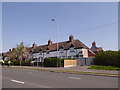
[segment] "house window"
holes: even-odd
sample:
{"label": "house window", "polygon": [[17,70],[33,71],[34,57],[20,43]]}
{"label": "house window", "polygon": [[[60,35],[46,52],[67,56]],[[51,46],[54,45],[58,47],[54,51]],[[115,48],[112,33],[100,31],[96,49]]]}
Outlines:
{"label": "house window", "polygon": [[47,51],[46,54],[49,54],[51,52]]}
{"label": "house window", "polygon": [[62,47],[61,45],[59,49],[60,53],[63,53],[64,51],[63,45]]}
{"label": "house window", "polygon": [[83,57],[83,55],[78,55],[81,57]]}
{"label": "house window", "polygon": [[70,52],[74,52],[75,50],[74,49],[74,45],[72,43],[70,46]]}
{"label": "house window", "polygon": [[65,56],[62,56],[62,58],[65,58]]}
{"label": "house window", "polygon": [[68,58],[71,58],[71,56],[68,56]]}
{"label": "house window", "polygon": [[39,52],[39,55],[42,55],[42,52]]}
{"label": "house window", "polygon": [[73,57],[74,58],[76,58],[75,54]]}
{"label": "house window", "polygon": [[64,49],[59,49],[61,54],[62,53],[64,52]]}
{"label": "house window", "polygon": [[82,54],[82,51],[78,52],[81,54]]}
{"label": "house window", "polygon": [[70,50],[70,52],[74,52],[75,51],[74,47],[71,47]]}

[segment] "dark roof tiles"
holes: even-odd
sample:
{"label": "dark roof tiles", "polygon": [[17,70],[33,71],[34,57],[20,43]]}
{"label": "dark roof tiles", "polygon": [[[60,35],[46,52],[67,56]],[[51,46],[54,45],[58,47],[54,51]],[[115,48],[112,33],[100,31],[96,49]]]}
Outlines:
{"label": "dark roof tiles", "polygon": [[[73,40],[72,42],[68,41],[60,42],[58,44],[58,50],[62,45],[63,49],[69,49],[72,43],[75,49],[76,48],[83,48],[90,49],[80,41],[78,40]],[[40,51],[47,51],[45,50],[53,51],[57,50],[57,43],[53,43],[50,45],[47,44],[47,45],[38,46],[31,51],[34,53],[36,53]]]}

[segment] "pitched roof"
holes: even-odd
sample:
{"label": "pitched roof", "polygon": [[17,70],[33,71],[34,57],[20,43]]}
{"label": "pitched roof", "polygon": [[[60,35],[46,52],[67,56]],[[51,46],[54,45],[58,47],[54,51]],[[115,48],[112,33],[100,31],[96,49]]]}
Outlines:
{"label": "pitched roof", "polygon": [[93,52],[98,52],[103,51],[102,47],[100,47],[92,46],[91,49]]}
{"label": "pitched roof", "polygon": [[[69,49],[71,45],[71,43],[74,47],[75,48],[83,48],[90,49],[88,47],[79,40],[78,39],[76,40],[71,41],[73,42],[68,41],[60,42],[58,44],[58,50],[62,45],[63,49]],[[57,49],[57,43],[53,43],[50,45],[46,44],[46,45],[37,46],[36,48],[33,48],[32,52],[35,53],[39,52],[40,51],[46,51],[47,50],[52,51],[56,51]]]}
{"label": "pitched roof", "polygon": [[99,52],[100,51],[103,51],[102,47],[98,47]]}

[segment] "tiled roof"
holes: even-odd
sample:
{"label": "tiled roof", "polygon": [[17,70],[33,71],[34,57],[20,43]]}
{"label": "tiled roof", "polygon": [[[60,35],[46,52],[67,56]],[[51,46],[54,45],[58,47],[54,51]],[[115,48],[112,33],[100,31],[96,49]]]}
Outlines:
{"label": "tiled roof", "polygon": [[[58,44],[58,50],[62,45],[63,49],[69,49],[72,44],[74,47],[75,48],[83,48],[90,49],[85,45],[81,42],[81,41],[77,39],[78,40],[73,40],[72,42],[68,41],[60,42]],[[47,50],[52,51],[56,51],[57,49],[57,43],[53,43],[50,45],[47,44],[47,45],[38,46],[31,51],[34,53],[36,53],[40,51],[46,51]]]}
{"label": "tiled roof", "polygon": [[94,51],[88,50],[88,57],[93,57],[97,54],[93,52]]}
{"label": "tiled roof", "polygon": [[98,47],[99,52],[100,51],[103,51],[102,47]]}

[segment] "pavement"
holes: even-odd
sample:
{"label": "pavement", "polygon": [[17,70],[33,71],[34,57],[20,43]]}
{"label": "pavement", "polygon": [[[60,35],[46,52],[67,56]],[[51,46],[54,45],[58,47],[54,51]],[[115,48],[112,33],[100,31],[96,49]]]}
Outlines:
{"label": "pavement", "polygon": [[69,67],[63,68],[65,67],[56,67],[58,68],[54,67],[43,67],[37,66],[39,67],[35,66],[11,66],[9,67],[14,68],[29,69],[40,70],[47,71],[56,72],[60,72],[75,73],[87,74],[91,75],[89,74],[96,75],[100,75],[109,76],[113,76],[117,77],[120,76],[120,74],[118,72],[120,71],[106,70],[100,70],[90,69],[86,69],[90,66],[83,66]]}
{"label": "pavement", "polygon": [[[29,66],[27,70],[26,67],[24,69],[20,69],[13,67],[15,68],[7,67],[3,67],[2,70],[2,86],[3,90],[4,90],[4,88],[79,88],[77,89],[82,88],[118,88],[118,78],[116,77],[97,76],[93,75],[85,75],[81,74],[67,73],[51,72],[44,71],[40,70],[32,70]],[[65,68],[66,69],[71,69],[69,68]],[[39,67],[35,67],[33,68],[37,68]],[[71,68],[74,69],[76,67]],[[61,69],[65,69],[63,68],[61,68]],[[56,68],[51,68],[54,69]],[[78,66],[77,68],[79,68]],[[35,89],[31,89],[33,90]]]}

